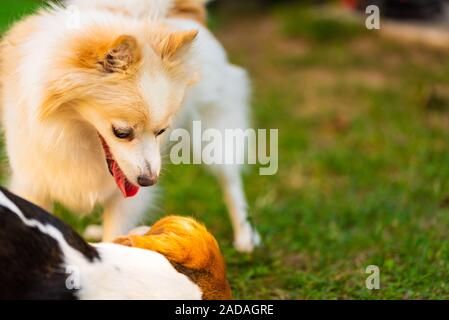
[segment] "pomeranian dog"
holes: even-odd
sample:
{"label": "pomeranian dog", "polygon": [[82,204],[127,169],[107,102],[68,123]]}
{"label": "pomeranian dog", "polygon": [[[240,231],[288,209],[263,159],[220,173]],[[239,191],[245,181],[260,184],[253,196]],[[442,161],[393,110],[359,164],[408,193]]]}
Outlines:
{"label": "pomeranian dog", "polygon": [[[97,203],[103,206],[103,241],[109,241],[133,228],[154,200],[154,188],[147,188],[156,184],[161,168],[160,146],[164,143],[162,136],[169,127],[178,127],[194,120],[200,120],[203,128],[228,129],[249,128],[248,117],[249,83],[245,71],[229,63],[224,49],[204,25],[206,16],[205,0],[71,0],[63,6],[53,5],[15,24],[2,40],[0,58],[1,63],[2,119],[9,159],[12,172],[10,187],[13,192],[47,209],[56,201],[77,212],[90,212]],[[234,230],[234,244],[239,251],[251,251],[260,241],[259,235],[248,221],[247,205],[241,179],[241,168],[237,165],[209,165],[221,183]]]}

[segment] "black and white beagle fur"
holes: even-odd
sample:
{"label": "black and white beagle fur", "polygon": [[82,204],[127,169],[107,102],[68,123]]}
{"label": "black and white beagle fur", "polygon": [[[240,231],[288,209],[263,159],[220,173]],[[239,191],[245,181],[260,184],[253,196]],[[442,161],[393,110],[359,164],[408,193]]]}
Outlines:
{"label": "black and white beagle fur", "polygon": [[88,244],[71,228],[55,217],[29,202],[18,197],[0,187],[0,299],[202,299],[202,289],[190,278],[176,269],[165,256],[153,251],[129,247],[111,243],[102,243],[95,245]]}

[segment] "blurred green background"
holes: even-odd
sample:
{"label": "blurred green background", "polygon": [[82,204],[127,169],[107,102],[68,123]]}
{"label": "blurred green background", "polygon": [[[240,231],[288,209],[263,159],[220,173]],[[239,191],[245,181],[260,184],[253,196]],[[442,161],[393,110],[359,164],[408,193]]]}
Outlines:
{"label": "blurred green background", "polygon": [[[279,173],[273,177],[259,176],[257,168],[252,167],[244,178],[253,220],[263,236],[264,246],[251,255],[237,254],[232,247],[232,232],[217,181],[203,167],[166,165],[161,180],[164,191],[157,214],[148,214],[148,223],[167,213],[193,215],[203,221],[217,237],[224,251],[235,299],[443,299],[449,297],[449,151],[449,63],[447,51],[386,40],[376,31],[365,30],[363,21],[346,18],[330,9],[288,1],[272,5],[260,5],[255,1],[226,4],[221,0],[211,8],[210,25],[229,52],[232,62],[248,68],[254,83],[253,120],[256,128],[279,128]],[[36,6],[36,0],[2,0],[0,7],[1,30]],[[81,232],[87,224],[100,222],[100,213],[83,218],[73,215],[57,205],[57,213]],[[381,289],[370,291],[365,288],[365,268],[373,263],[381,269]],[[3,154],[2,177],[6,177],[6,158]]]}

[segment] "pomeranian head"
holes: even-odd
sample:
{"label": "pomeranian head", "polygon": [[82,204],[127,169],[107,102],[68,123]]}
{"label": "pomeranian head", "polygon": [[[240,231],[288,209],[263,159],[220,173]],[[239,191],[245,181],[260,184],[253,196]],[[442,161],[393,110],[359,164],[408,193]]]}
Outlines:
{"label": "pomeranian head", "polygon": [[135,196],[140,187],[150,186],[156,183],[161,168],[160,137],[170,125],[173,117],[180,108],[188,86],[195,82],[197,75],[192,59],[191,49],[197,34],[196,30],[180,31],[162,23],[149,22],[127,27],[94,25],[72,34],[67,42],[63,53],[55,57],[55,69],[48,72],[53,73],[46,87],[47,92],[40,112],[41,119],[66,115],[76,115],[80,121],[85,121],[97,131],[99,144],[103,147],[109,170],[125,197]]}
{"label": "pomeranian head", "polygon": [[155,251],[165,256],[178,271],[186,275],[202,289],[202,298],[206,300],[217,300],[232,299],[231,289],[226,276],[226,268],[224,260],[217,242],[211,233],[202,224],[191,218],[175,216],[169,216],[158,221],[143,235],[134,234],[118,238],[114,242],[120,244],[133,247]]}

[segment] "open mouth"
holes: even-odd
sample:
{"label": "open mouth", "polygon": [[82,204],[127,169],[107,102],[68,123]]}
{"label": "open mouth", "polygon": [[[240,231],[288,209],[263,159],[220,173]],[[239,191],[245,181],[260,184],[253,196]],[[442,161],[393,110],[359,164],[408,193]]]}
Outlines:
{"label": "open mouth", "polygon": [[125,198],[132,197],[136,195],[139,191],[139,187],[131,183],[121,169],[111,153],[110,149],[105,140],[101,135],[99,135],[105,154],[106,159],[108,168],[116,183]]}

